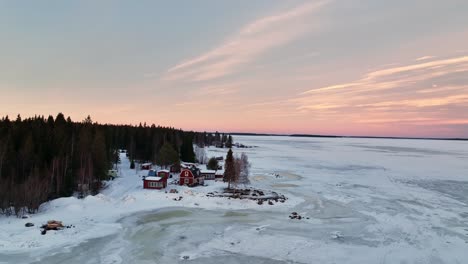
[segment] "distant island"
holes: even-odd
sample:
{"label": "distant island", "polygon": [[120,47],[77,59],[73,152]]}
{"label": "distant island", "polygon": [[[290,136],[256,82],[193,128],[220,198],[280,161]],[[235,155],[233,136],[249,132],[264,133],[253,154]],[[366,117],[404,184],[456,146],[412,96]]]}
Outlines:
{"label": "distant island", "polygon": [[427,140],[449,140],[464,141],[468,141],[468,138],[443,138],[421,137],[393,137],[387,136],[389,137],[383,136],[351,136],[329,135],[306,134],[279,134],[257,133],[252,133],[232,132],[234,133],[229,133],[230,135],[259,136],[273,136],[296,137],[304,137],[327,138],[364,138],[387,139],[404,139]]}

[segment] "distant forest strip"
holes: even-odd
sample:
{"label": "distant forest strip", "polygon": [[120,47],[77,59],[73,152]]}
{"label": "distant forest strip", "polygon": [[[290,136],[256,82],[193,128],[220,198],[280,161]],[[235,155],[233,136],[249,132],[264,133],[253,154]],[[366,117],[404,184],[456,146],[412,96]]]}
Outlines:
{"label": "distant forest strip", "polygon": [[169,160],[163,157],[168,149],[177,153],[176,161],[195,162],[195,155],[193,149],[193,143],[202,146],[216,144],[220,141],[224,141],[227,135],[193,132],[187,132],[173,128],[142,124],[138,126],[101,124],[94,123],[89,116],[81,122],[74,122],[60,113],[55,118],[51,115],[47,118],[40,116],[24,119],[19,116],[14,121],[4,116],[0,121],[0,213],[21,215],[25,213],[32,213],[38,210],[40,204],[51,199],[72,195],[77,192],[83,194],[99,192],[103,180],[108,180],[108,171],[119,159],[118,149],[127,149],[130,160],[149,161],[163,164]]}

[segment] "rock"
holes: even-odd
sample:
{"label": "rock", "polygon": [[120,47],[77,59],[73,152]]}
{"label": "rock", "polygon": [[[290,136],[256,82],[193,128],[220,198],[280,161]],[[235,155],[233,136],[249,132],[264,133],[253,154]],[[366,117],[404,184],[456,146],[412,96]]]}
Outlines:
{"label": "rock", "polygon": [[339,231],[335,231],[331,233],[331,238],[336,239],[342,239],[343,237],[342,233]]}
{"label": "rock", "polygon": [[27,219],[31,217],[28,215],[24,215],[23,214],[22,219]]}
{"label": "rock", "polygon": [[270,205],[274,205],[272,201],[268,201],[269,206]]}
{"label": "rock", "polygon": [[295,215],[294,216],[299,214],[296,212],[292,212],[291,215]]}
{"label": "rock", "polygon": [[263,203],[263,200],[258,200],[257,204],[258,203],[260,205],[264,204]]}
{"label": "rock", "polygon": [[45,235],[47,230],[45,229],[44,228],[41,232],[41,235]]}
{"label": "rock", "polygon": [[65,228],[64,227],[61,221],[51,220],[50,219],[47,223],[47,224],[42,225],[41,228],[43,228],[45,230],[59,230],[63,228]]}
{"label": "rock", "polygon": [[185,256],[187,255],[183,256],[184,261],[185,260],[188,260],[189,258],[189,256]]}
{"label": "rock", "polygon": [[29,222],[25,224],[25,227],[30,227],[34,226],[34,224]]}

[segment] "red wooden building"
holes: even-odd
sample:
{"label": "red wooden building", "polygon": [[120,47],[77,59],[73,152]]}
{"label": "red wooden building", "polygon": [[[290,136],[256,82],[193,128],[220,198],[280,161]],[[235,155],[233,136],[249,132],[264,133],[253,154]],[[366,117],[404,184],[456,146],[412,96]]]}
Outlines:
{"label": "red wooden building", "polygon": [[180,174],[179,179],[179,185],[184,185],[193,186],[199,184],[203,184],[204,182],[204,178],[199,175],[197,175],[197,173],[195,170],[183,169]]}
{"label": "red wooden building", "polygon": [[166,180],[166,182],[169,177],[170,179],[170,171],[168,170],[160,170],[157,172],[157,176],[163,178],[167,179]]}
{"label": "red wooden building", "polygon": [[140,169],[143,170],[150,170],[152,168],[152,164],[150,163],[144,163],[140,165]]}
{"label": "red wooden building", "polygon": [[204,180],[215,180],[215,172],[217,171],[213,170],[201,170],[200,173],[203,178],[204,176]]}
{"label": "red wooden building", "polygon": [[143,179],[143,188],[146,189],[162,189],[166,187],[167,185],[167,178],[163,178],[156,176],[148,176]]}
{"label": "red wooden building", "polygon": [[215,173],[215,180],[218,181],[223,181],[224,175],[224,171],[222,170],[217,170]]}
{"label": "red wooden building", "polygon": [[146,189],[162,189],[167,187],[167,181],[169,177],[170,174],[168,170],[161,170],[157,172],[157,176],[155,176],[155,172],[151,170],[146,177],[143,178],[143,188]]}

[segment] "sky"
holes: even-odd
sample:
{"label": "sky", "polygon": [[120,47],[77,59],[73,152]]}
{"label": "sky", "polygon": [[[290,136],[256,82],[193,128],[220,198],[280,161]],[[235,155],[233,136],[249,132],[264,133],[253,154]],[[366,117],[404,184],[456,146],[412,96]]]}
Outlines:
{"label": "sky", "polygon": [[93,120],[103,123],[127,124],[152,123],[189,130],[204,131],[384,136],[427,137],[468,137],[468,0],[316,0],[302,1],[290,0],[219,1],[215,0],[181,1],[117,1],[99,0],[65,1],[61,0],[27,1],[0,1],[0,115],[14,117],[18,114],[24,117],[62,113],[76,121],[83,120],[89,113]]}

